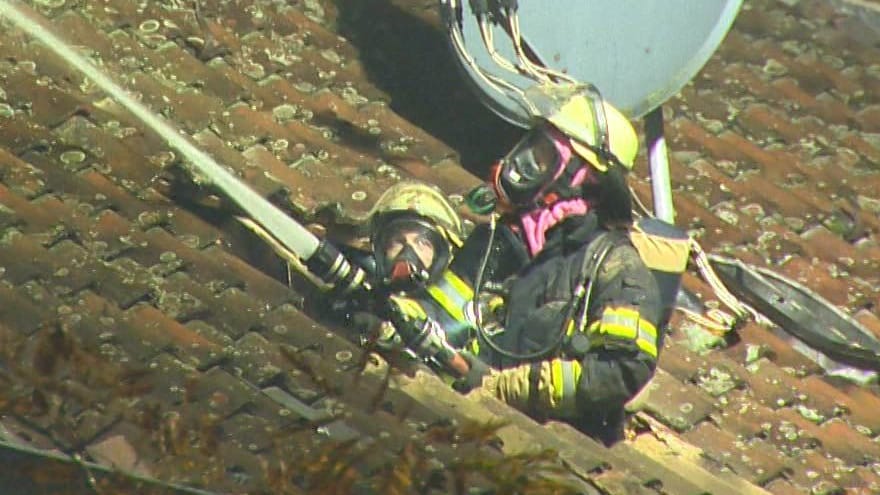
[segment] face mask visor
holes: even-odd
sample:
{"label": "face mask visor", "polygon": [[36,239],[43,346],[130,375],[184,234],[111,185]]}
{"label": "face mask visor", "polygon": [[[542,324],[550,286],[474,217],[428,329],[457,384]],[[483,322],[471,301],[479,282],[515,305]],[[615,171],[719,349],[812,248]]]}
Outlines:
{"label": "face mask visor", "polygon": [[560,167],[564,166],[557,144],[546,128],[539,127],[531,131],[501,160],[498,172],[496,176],[496,190],[502,198],[511,204],[515,208],[529,205],[533,203],[539,195],[542,189],[553,179]]}
{"label": "face mask visor", "polygon": [[381,227],[374,235],[373,247],[376,260],[378,274],[382,277],[383,282],[391,287],[399,289],[411,289],[428,283],[443,271],[450,261],[451,249],[449,242],[433,225],[426,221],[414,218],[399,218],[391,221]]}

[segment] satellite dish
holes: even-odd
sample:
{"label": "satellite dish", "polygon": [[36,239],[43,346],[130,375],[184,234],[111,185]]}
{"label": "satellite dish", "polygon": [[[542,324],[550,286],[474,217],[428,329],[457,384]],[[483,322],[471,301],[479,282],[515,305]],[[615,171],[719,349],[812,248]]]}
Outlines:
{"label": "satellite dish", "polygon": [[[545,66],[567,74],[578,81],[591,83],[599,89],[604,97],[630,118],[642,117],[678,92],[705,64],[726,35],[743,0],[618,0],[521,0],[517,9],[522,38],[527,49]],[[470,57],[486,73],[496,76],[523,91],[536,83],[534,79],[503,69],[493,60],[481,36],[479,24],[469,1],[441,0],[453,44],[456,29],[466,53],[454,49],[459,61],[485,104],[503,118],[518,126],[528,127],[528,113],[511,92],[500,92],[479,75],[466,58]],[[507,60],[517,61],[516,53],[503,23],[489,23],[495,48]],[[456,20],[455,9],[461,9],[460,23]]]}

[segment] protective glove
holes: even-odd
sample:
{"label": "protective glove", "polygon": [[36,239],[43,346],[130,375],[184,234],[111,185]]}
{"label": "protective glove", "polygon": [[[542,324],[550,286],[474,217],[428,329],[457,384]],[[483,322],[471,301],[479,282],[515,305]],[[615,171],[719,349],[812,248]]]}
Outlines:
{"label": "protective glove", "polygon": [[398,351],[403,349],[404,345],[399,335],[394,326],[391,322],[382,319],[372,313],[366,312],[356,312],[351,317],[352,324],[359,332],[362,345],[372,344],[380,350],[389,351]]}
{"label": "protective glove", "polygon": [[[500,295],[489,292],[480,292],[478,300],[469,302],[465,310],[465,315],[469,322],[475,326],[479,323],[481,329],[491,335],[498,333],[503,330],[504,315],[506,310],[504,300]],[[476,312],[479,311],[479,318]]]}
{"label": "protective glove", "polygon": [[395,330],[397,340],[410,351],[436,370],[444,370],[459,376],[463,373],[467,364],[463,359],[459,358],[457,350],[448,343],[445,332],[438,322],[428,316],[417,300],[399,295],[390,295],[385,314]]}
{"label": "protective glove", "polygon": [[466,393],[474,389],[483,385],[483,379],[495,373],[495,370],[479,358],[468,352],[460,352],[459,354],[468,362],[469,369],[466,375],[453,383],[453,388],[462,393]]}
{"label": "protective glove", "polygon": [[577,397],[579,383],[582,370],[580,361],[556,358],[548,360],[524,364],[503,370],[484,380],[483,387],[500,400],[517,409],[538,418],[553,418],[557,419],[574,418],[579,414]]}
{"label": "protective glove", "polygon": [[419,335],[425,323],[429,318],[417,301],[408,297],[397,295],[390,295],[380,313],[395,326],[406,344],[411,344],[418,334]]}

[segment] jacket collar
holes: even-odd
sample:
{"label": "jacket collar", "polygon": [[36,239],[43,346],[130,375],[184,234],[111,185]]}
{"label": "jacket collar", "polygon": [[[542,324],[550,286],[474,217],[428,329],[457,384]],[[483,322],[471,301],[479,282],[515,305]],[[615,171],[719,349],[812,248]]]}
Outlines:
{"label": "jacket collar", "polygon": [[557,256],[566,256],[588,244],[602,232],[596,213],[591,211],[584,215],[574,215],[567,218],[547,231],[545,244],[543,248],[534,258],[534,262]]}

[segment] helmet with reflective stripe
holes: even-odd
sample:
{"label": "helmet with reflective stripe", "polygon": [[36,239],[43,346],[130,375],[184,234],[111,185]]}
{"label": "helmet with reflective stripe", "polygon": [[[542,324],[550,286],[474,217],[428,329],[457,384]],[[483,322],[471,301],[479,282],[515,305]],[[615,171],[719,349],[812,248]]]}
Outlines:
{"label": "helmet with reflective stripe", "polygon": [[538,87],[527,95],[540,111],[534,116],[538,120],[545,120],[571,139],[571,145],[574,152],[601,172],[607,171],[609,162],[614,162],[628,170],[632,169],[638,149],[637,133],[628,119],[615,107],[603,99],[595,89],[587,85],[575,85],[565,86],[555,85]]}
{"label": "helmet with reflective stripe", "polygon": [[[621,196],[617,190],[612,196],[610,189],[618,189],[623,175],[632,168],[638,149],[638,139],[635,130],[626,117],[603,99],[596,89],[588,85],[548,85],[531,87],[525,94],[525,100],[529,103],[533,117],[533,126],[518,144],[493,167],[491,181],[500,208],[515,211],[527,211],[548,206],[560,200],[582,197],[587,190],[600,190],[602,197]],[[629,201],[602,201],[613,208],[630,209]],[[629,192],[625,191],[621,198],[628,198]]]}

